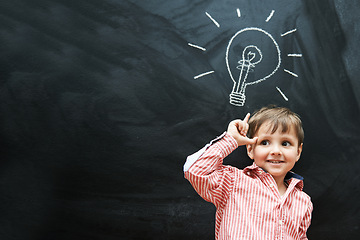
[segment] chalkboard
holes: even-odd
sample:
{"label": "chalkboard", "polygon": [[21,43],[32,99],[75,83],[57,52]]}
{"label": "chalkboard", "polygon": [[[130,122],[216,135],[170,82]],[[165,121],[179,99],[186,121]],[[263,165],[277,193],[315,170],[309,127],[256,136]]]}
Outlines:
{"label": "chalkboard", "polygon": [[[302,117],[305,131],[305,141],[302,157],[293,170],[305,178],[305,190],[312,198],[314,208],[312,224],[308,232],[309,239],[360,239],[360,188],[358,183],[360,167],[360,87],[359,74],[360,2],[353,0],[281,0],[275,1],[251,0],[148,0],[76,0],[5,0],[0,2],[0,113],[1,117],[0,218],[0,236],[1,240],[84,239],[214,239],[215,207],[200,198],[184,178],[182,170],[186,157],[226,130],[227,124],[232,120],[269,104],[288,107]],[[239,148],[226,159],[225,163],[242,168],[251,163],[243,149]],[[252,54],[242,53],[247,46],[252,46]],[[244,64],[251,58],[251,65]]]}

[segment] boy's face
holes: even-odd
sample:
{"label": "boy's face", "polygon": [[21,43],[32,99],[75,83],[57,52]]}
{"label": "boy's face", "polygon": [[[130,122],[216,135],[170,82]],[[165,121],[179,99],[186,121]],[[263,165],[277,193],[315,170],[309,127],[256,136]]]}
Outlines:
{"label": "boy's face", "polygon": [[290,128],[290,131],[283,133],[280,131],[283,130],[279,127],[275,133],[271,133],[272,126],[266,121],[259,129],[256,135],[258,139],[256,143],[252,145],[247,145],[247,149],[249,157],[254,160],[255,164],[263,169],[269,173],[273,176],[275,180],[283,181],[288,171],[289,171],[294,167],[295,163],[299,160],[302,149],[302,145],[303,144],[299,145],[297,136],[293,127]]}

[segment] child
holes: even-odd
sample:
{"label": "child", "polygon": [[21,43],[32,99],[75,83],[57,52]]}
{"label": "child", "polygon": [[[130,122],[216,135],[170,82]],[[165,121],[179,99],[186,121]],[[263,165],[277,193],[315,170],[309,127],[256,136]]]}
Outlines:
{"label": "child", "polygon": [[[302,191],[303,185],[302,177],[290,171],[299,159],[302,151],[304,135],[300,118],[288,109],[280,107],[265,107],[256,112],[249,121],[250,113],[242,120],[235,120],[230,123],[226,132],[211,142],[202,149],[187,158],[184,168],[185,178],[188,179],[200,196],[216,206],[216,216],[215,237],[219,240],[248,240],[303,239],[307,239],[306,232],[310,224],[313,206],[309,196]],[[222,165],[223,159],[238,147],[246,144],[248,156],[254,160],[253,164],[241,170],[231,166]]]}

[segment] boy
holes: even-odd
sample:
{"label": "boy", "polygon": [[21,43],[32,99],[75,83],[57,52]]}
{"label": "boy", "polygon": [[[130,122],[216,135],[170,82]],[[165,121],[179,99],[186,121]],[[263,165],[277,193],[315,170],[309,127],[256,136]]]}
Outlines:
{"label": "boy", "polygon": [[[299,159],[302,151],[304,135],[300,118],[288,109],[280,107],[265,107],[256,112],[249,121],[250,113],[242,120],[234,120],[228,126],[227,132],[211,142],[202,149],[187,158],[184,168],[185,178],[188,179],[200,196],[216,206],[216,216],[215,237],[219,240],[244,240],[307,239],[306,232],[310,224],[313,206],[309,196],[302,191],[303,185],[302,177],[290,171]],[[224,158],[238,147],[246,144],[248,156],[254,160],[253,164],[242,170],[222,164]]]}

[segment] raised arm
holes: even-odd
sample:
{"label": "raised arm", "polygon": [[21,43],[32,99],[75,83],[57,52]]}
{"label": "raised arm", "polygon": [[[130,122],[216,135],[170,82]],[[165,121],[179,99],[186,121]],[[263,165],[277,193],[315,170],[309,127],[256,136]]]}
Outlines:
{"label": "raised arm", "polygon": [[200,196],[206,200],[213,203],[217,206],[222,203],[224,203],[228,195],[229,191],[231,191],[234,178],[234,167],[223,165],[223,159],[227,156],[240,145],[251,144],[256,142],[256,139],[250,139],[246,137],[248,126],[247,122],[250,116],[249,114],[242,120],[233,120],[228,126],[227,132],[207,145],[199,151],[188,157],[184,166],[185,178],[188,179]]}
{"label": "raised arm", "polygon": [[[188,157],[184,167],[185,178],[190,182],[198,194],[207,201],[211,202],[218,207],[225,199],[232,187],[234,175],[232,167],[223,165],[223,159],[238,147],[237,143],[234,138],[229,135],[224,133],[224,135],[220,139],[213,143],[206,149],[202,149],[198,152]],[[190,166],[185,167],[190,162],[194,163]]]}

